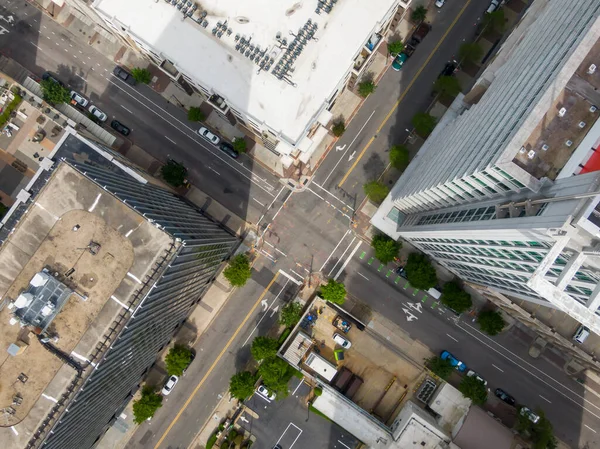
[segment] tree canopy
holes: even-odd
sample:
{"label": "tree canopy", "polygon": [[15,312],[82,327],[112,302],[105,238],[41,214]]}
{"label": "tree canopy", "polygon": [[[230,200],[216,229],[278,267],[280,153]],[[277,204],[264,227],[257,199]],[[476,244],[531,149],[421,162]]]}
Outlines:
{"label": "tree canopy", "polygon": [[59,84],[51,79],[49,79],[40,81],[40,86],[42,90],[43,99],[48,103],[53,105],[57,105],[63,103],[68,103],[70,100],[70,94],[69,90]]}
{"label": "tree canopy", "polygon": [[379,205],[386,197],[389,193],[389,188],[384,184],[378,181],[372,181],[364,184],[363,188],[365,193],[370,200]]}
{"label": "tree canopy", "polygon": [[487,400],[487,389],[484,382],[480,381],[476,376],[464,376],[461,381],[458,388],[461,393],[467,398],[471,399],[474,404],[479,405],[483,405]]}
{"label": "tree canopy", "polygon": [[545,413],[540,409],[536,409],[535,413],[540,417],[539,421],[535,424],[526,416],[524,416],[520,413],[517,414],[517,431],[525,437],[530,439],[533,444],[533,449],[554,449],[557,447],[558,443],[553,433],[553,427],[549,420],[545,417]]}
{"label": "tree canopy", "polygon": [[411,18],[413,22],[419,23],[425,20],[428,11],[424,6],[420,5],[413,10],[413,11],[411,15]]}
{"label": "tree canopy", "polygon": [[187,173],[187,168],[182,164],[175,161],[171,159],[166,164],[161,167],[161,174],[164,180],[168,183],[175,187],[181,187],[185,181],[185,177]]}
{"label": "tree canopy", "polygon": [[460,46],[458,54],[459,55],[459,59],[466,63],[476,63],[480,62],[483,56],[483,49],[476,41],[471,43],[465,43]]}
{"label": "tree canopy", "polygon": [[131,73],[133,77],[138,83],[145,84],[149,84],[152,78],[151,72],[146,68],[141,68],[137,67],[133,69],[132,69]]}
{"label": "tree canopy", "polygon": [[251,347],[251,353],[254,359],[258,362],[263,360],[272,358],[276,356],[278,348],[278,340],[265,336],[257,336],[253,341]]}
{"label": "tree canopy", "polygon": [[455,97],[460,93],[461,89],[460,83],[456,77],[452,76],[440,76],[436,81],[433,88],[435,92],[441,95],[445,95]]}
{"label": "tree canopy", "polygon": [[171,348],[165,358],[166,370],[169,375],[181,376],[192,360],[192,351],[187,346],[183,345],[176,345]]}
{"label": "tree canopy", "polygon": [[437,284],[437,278],[435,269],[428,258],[424,254],[418,253],[411,253],[408,258],[405,268],[406,277],[412,287],[423,290],[427,290],[433,287]]}
{"label": "tree canopy", "polygon": [[409,163],[410,157],[408,148],[404,145],[395,145],[390,148],[389,155],[390,162],[393,167],[400,171],[404,171]]}
{"label": "tree canopy", "polygon": [[390,54],[395,56],[404,50],[404,45],[402,41],[400,40],[395,40],[388,43],[387,47]]}
{"label": "tree canopy", "polygon": [[487,311],[482,311],[478,316],[477,322],[480,326],[481,330],[489,335],[494,336],[502,331],[506,324],[505,320],[503,319],[502,314],[498,311],[489,310]]}
{"label": "tree canopy", "polygon": [[281,397],[287,396],[287,384],[295,372],[287,362],[277,357],[265,360],[259,367],[259,373],[265,386],[271,391],[276,392]]}
{"label": "tree canopy", "polygon": [[240,400],[244,400],[251,396],[254,392],[254,386],[256,382],[256,376],[248,371],[244,371],[235,374],[230,378],[229,391],[232,397],[236,398]]}
{"label": "tree canopy", "polygon": [[149,386],[144,386],[141,393],[141,398],[133,402],[133,407],[134,421],[136,424],[140,424],[148,419],[153,417],[157,409],[162,406],[163,397],[155,392],[153,388]]}
{"label": "tree canopy", "polygon": [[236,287],[240,287],[246,284],[246,283],[251,276],[251,270],[249,258],[244,254],[239,254],[231,259],[227,268],[223,272],[224,277],[229,281],[232,286]]}
{"label": "tree canopy", "polygon": [[504,31],[505,25],[505,16],[503,8],[499,8],[494,11],[490,13],[486,13],[483,18],[483,26],[495,32],[500,33]]}
{"label": "tree canopy", "polygon": [[239,153],[245,153],[247,149],[247,144],[245,139],[243,138],[236,137],[233,141],[233,148]]}
{"label": "tree canopy", "polygon": [[198,122],[204,121],[206,117],[205,116],[200,107],[190,107],[189,111],[188,112],[188,120]]}
{"label": "tree canopy", "polygon": [[400,242],[395,240],[384,234],[377,234],[372,238],[371,245],[375,251],[375,257],[382,263],[386,264],[392,261],[397,257],[402,245]]}
{"label": "tree canopy", "polygon": [[449,360],[442,360],[439,356],[435,356],[426,360],[425,363],[428,368],[439,377],[444,380],[448,379],[454,370],[454,368],[451,364]]}
{"label": "tree canopy", "polygon": [[442,291],[441,302],[458,313],[461,313],[471,308],[472,304],[471,295],[463,290],[458,282],[454,281],[451,281],[444,284]]}
{"label": "tree canopy", "polygon": [[327,284],[321,286],[321,295],[325,300],[336,304],[341,305],[345,302],[346,290],[344,284],[340,282],[337,282],[333,279],[329,279]]}
{"label": "tree canopy", "polygon": [[300,319],[302,315],[302,311],[303,307],[299,302],[290,302],[284,306],[281,310],[279,320],[280,324],[290,328],[296,325]]}
{"label": "tree canopy", "polygon": [[436,118],[427,113],[418,113],[413,116],[412,120],[412,124],[414,127],[417,134],[425,139],[433,131],[435,127],[437,122]]}
{"label": "tree canopy", "polygon": [[340,137],[345,131],[345,125],[343,121],[338,121],[333,124],[332,129],[333,134],[337,137]]}
{"label": "tree canopy", "polygon": [[376,90],[376,86],[372,80],[367,80],[360,82],[358,85],[358,92],[361,97],[365,98]]}

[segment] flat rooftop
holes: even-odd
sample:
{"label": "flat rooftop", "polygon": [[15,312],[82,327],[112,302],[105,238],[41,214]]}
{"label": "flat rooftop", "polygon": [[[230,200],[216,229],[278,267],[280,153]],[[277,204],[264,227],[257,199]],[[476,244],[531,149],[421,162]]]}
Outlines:
{"label": "flat rooftop", "polygon": [[[142,0],[96,0],[93,6],[115,24],[120,24],[139,40],[173,63],[189,76],[196,79],[200,84],[227,99],[228,104],[282,134],[288,141],[297,143],[303,136],[310,122],[317,117],[323,104],[332,95],[375,26],[395,4],[398,0],[372,0],[366,5],[362,0],[338,0],[330,12],[315,13],[318,1],[311,2],[258,0],[202,0],[195,3],[198,7],[186,21],[180,9],[164,1]],[[278,34],[290,44],[300,29],[307,25],[309,18],[311,24],[316,25],[314,39],[308,39],[299,50],[297,57],[290,65],[286,76],[296,87],[273,74],[285,52],[276,38]],[[242,38],[249,40],[255,50],[257,45],[260,50],[251,52],[248,58],[236,48]],[[266,57],[274,61],[260,70],[260,64]],[[249,58],[260,52],[259,64]]]}

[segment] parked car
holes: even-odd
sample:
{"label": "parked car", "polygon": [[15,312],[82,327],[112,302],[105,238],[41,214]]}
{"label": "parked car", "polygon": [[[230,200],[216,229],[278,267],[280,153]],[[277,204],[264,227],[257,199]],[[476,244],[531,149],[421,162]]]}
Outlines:
{"label": "parked car", "polygon": [[275,400],[276,396],[276,393],[270,393],[268,389],[263,385],[262,384],[256,389],[257,393],[266,399],[270,401]]}
{"label": "parked car", "polygon": [[72,104],[73,102],[80,106],[84,108],[88,106],[89,102],[89,100],[88,100],[75,91],[71,91],[71,94]]}
{"label": "parked car", "polygon": [[162,390],[162,394],[166,396],[170,394],[177,383],[179,379],[177,376],[171,375],[165,384]]}
{"label": "parked car", "polygon": [[395,273],[405,278],[406,278],[406,274],[404,266],[399,266],[394,270],[395,272]]}
{"label": "parked car", "polygon": [[500,0],[491,0],[491,2],[486,11],[486,13],[491,13],[495,11],[500,5]]}
{"label": "parked car", "polygon": [[467,369],[466,365],[461,361],[455,357],[449,352],[445,350],[441,352],[440,358],[443,360],[449,360],[452,366],[456,368],[457,370],[461,372],[465,372]]}
{"label": "parked car", "polygon": [[239,153],[234,149],[232,145],[226,142],[221,142],[219,146],[220,149],[225,153],[236,160],[239,156]]}
{"label": "parked car", "polygon": [[136,81],[134,77],[127,71],[121,67],[117,65],[113,71],[114,72],[112,73],[121,79],[131,85],[136,85]]}
{"label": "parked car", "polygon": [[88,109],[91,114],[99,120],[99,121],[104,122],[107,120],[107,115],[95,106],[93,105]]}
{"label": "parked car", "polygon": [[573,339],[577,342],[583,344],[590,334],[590,329],[585,326],[581,325],[580,325],[577,330],[573,336]]}
{"label": "parked car", "polygon": [[466,374],[466,375],[470,377],[474,377],[484,384],[485,385],[487,385],[487,381],[480,376],[479,374],[472,370],[468,370]]}
{"label": "parked car", "polygon": [[218,145],[220,141],[220,138],[211,132],[206,128],[205,127],[201,127],[197,132],[199,135],[208,141],[214,144],[214,145]]}
{"label": "parked car", "polygon": [[129,128],[118,121],[117,120],[113,120],[110,125],[111,127],[120,133],[126,136],[130,135],[131,130]]}
{"label": "parked car", "polygon": [[436,0],[435,5],[436,7],[440,8],[444,6],[446,0]]}
{"label": "parked car", "polygon": [[63,87],[65,87],[64,83],[62,82],[52,74],[49,72],[45,72],[42,76],[42,80],[47,81],[45,80],[50,80],[58,84]]}
{"label": "parked car", "polygon": [[536,424],[540,419],[539,415],[535,414],[532,410],[527,407],[523,406],[521,408],[519,413],[523,416],[526,416],[532,423]]}
{"label": "parked car", "polygon": [[346,349],[350,348],[351,346],[351,342],[345,337],[338,333],[334,333],[333,336],[333,340],[339,345]]}
{"label": "parked car", "polygon": [[444,67],[444,68],[440,73],[438,77],[439,78],[443,76],[453,76],[457,70],[458,68],[458,62],[454,60],[450,61],[448,61]]}
{"label": "parked car", "polygon": [[499,388],[498,387],[495,391],[495,396],[496,396],[504,402],[509,405],[514,407],[516,404],[516,400],[510,395],[503,390]]}
{"label": "parked car", "polygon": [[398,54],[394,60],[392,64],[392,68],[396,71],[400,71],[404,63],[408,58],[407,54],[403,52],[399,54]]}

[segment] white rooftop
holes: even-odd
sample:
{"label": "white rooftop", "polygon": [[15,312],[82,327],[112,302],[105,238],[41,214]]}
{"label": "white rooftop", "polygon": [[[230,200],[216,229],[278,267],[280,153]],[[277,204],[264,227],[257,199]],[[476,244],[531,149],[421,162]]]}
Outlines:
{"label": "white rooftop", "polygon": [[[296,0],[202,0],[197,11],[206,10],[208,24],[205,29],[195,21],[198,13],[184,20],[182,12],[164,0],[96,0],[94,7],[116,24],[122,24],[123,28],[173,63],[187,75],[226,99],[229,105],[278,132],[288,141],[297,144],[313,120],[317,118],[325,101],[332,95],[376,25],[399,0],[338,0],[330,13],[316,14],[317,1],[304,2]],[[309,19],[318,26],[314,38],[309,40],[293,65],[294,72],[287,75],[296,88],[264,70],[257,74],[259,66],[236,50],[235,35],[239,34],[266,51],[276,59],[270,70],[276,67],[281,52],[275,38],[278,32],[290,43],[294,38],[289,32],[297,33]],[[217,22],[226,22],[232,33],[218,38],[211,33]]]}

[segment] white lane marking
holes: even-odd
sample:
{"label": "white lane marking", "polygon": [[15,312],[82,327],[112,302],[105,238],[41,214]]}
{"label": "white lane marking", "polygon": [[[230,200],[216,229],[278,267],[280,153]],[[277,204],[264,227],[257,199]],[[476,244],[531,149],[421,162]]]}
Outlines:
{"label": "white lane marking", "polygon": [[492,364],[492,366],[501,372],[505,372],[503,370],[494,364]]}
{"label": "white lane marking", "polygon": [[86,62],[84,61],[81,62],[85,65],[86,65]]}
{"label": "white lane marking", "polygon": [[111,295],[111,299],[124,308],[129,311],[132,312],[133,310],[129,308],[126,304],[122,302],[117,298],[113,295]]}
{"label": "white lane marking", "polygon": [[273,263],[277,262],[277,260],[271,255],[262,249],[260,249],[259,252],[264,256],[271,260]]}
{"label": "white lane marking", "polygon": [[362,243],[361,239],[357,244],[353,251],[351,252],[346,260],[337,273],[334,277],[334,280],[338,280],[337,279],[349,263],[359,248]]}
{"label": "white lane marking", "polygon": [[125,107],[126,106],[121,105],[122,108],[128,112],[132,114],[133,114],[132,111]]}
{"label": "white lane marking", "polygon": [[265,317],[268,312],[278,299],[281,294],[285,289],[289,282],[289,279],[288,279],[273,301],[264,312],[263,315],[258,322],[242,345],[242,347],[246,345],[254,333],[258,328],[260,324]]}
{"label": "white lane marking", "polygon": [[447,333],[446,335],[450,338],[456,342],[458,342],[458,340],[449,334]]}
{"label": "white lane marking", "polygon": [[54,31],[50,32],[54,35],[55,35],[55,32]]}
{"label": "white lane marking", "polygon": [[[283,190],[284,190],[285,186],[282,186],[280,190],[274,198],[269,205],[267,209],[271,209],[274,203],[277,199]],[[265,215],[263,214],[260,218],[257,224],[257,226],[258,226],[264,217]]]}
{"label": "white lane marking", "polygon": [[76,76],[83,80],[85,82],[87,82],[87,80],[82,76],[77,74]]}
{"label": "white lane marking", "polygon": [[356,239],[358,237],[354,236],[352,240],[347,247],[330,271],[328,274],[329,277],[337,267],[340,262],[341,262],[348,251]]}
{"label": "white lane marking", "polygon": [[[292,191],[290,194],[282,204],[275,214],[272,219],[272,222],[274,222],[276,218],[281,211],[285,206],[285,205],[290,198],[292,197],[293,193]],[[264,236],[264,233],[263,234]]]}
{"label": "white lane marking", "polygon": [[303,279],[303,276],[292,269],[289,270],[301,279]]}
{"label": "white lane marking", "polygon": [[274,248],[276,252],[277,252],[284,256],[285,257],[287,257],[287,254],[286,254],[277,248]]}
{"label": "white lane marking", "polygon": [[73,55],[75,59],[77,59],[79,58],[75,55]]}
{"label": "white lane marking", "polygon": [[266,397],[261,394],[257,393],[256,394],[256,395],[264,400],[269,403],[273,402],[272,401]]}
{"label": "white lane marking", "polygon": [[589,426],[585,424],[583,425],[590,430],[595,433],[596,433],[598,432]]}
{"label": "white lane marking", "polygon": [[278,272],[284,276],[297,285],[301,285],[302,283],[294,278],[283,270],[279,269]]}
{"label": "white lane marking", "polygon": [[348,449],[350,449],[352,448],[342,442],[341,440],[337,440],[338,442],[339,443]]}
{"label": "white lane marking", "polygon": [[74,46],[71,44],[68,45],[72,48]]}
{"label": "white lane marking", "polygon": [[342,200],[332,193],[327,190],[323,187],[315,182],[312,182],[312,184],[318,187],[339,201],[354,212],[355,209],[351,207]]}
{"label": "white lane marking", "polygon": [[298,385],[294,390],[292,393],[292,396],[294,396],[297,391],[302,385],[304,382],[305,381],[301,380]]}
{"label": "white lane marking", "polygon": [[165,138],[174,144],[177,145],[176,142],[169,138],[170,137],[164,136]]}
{"label": "white lane marking", "polygon": [[48,28],[44,25],[41,26],[45,29]]}
{"label": "white lane marking", "polygon": [[259,204],[264,207],[265,205],[266,204],[262,203],[255,198],[252,198],[253,200]]}
{"label": "white lane marking", "polygon": [[88,212],[93,212],[93,211],[97,205],[102,195],[100,192],[95,199],[95,200],[88,210]]}
{"label": "white lane marking", "polygon": [[[348,146],[334,167],[329,174],[321,184],[325,184],[329,178],[337,168],[341,161],[345,159],[346,154],[352,146],[356,140],[368,123],[376,111],[374,110],[366,121],[356,135],[352,141]],[[314,174],[313,177],[314,179]]]}
{"label": "white lane marking", "polygon": [[211,167],[209,166],[207,166],[207,168],[215,173],[219,176],[221,176],[220,173]]}
{"label": "white lane marking", "polygon": [[30,42],[31,44],[39,50],[42,51],[42,49],[34,43],[32,42]]}
{"label": "white lane marking", "polygon": [[80,49],[79,52],[80,54],[84,54],[83,53]]}
{"label": "white lane marking", "polygon": [[549,403],[553,403],[552,402],[543,396],[541,395],[538,396]]}
{"label": "white lane marking", "polygon": [[331,207],[346,217],[351,221],[351,217],[346,214],[333,204],[317,193],[309,187],[307,187],[307,191],[311,192],[312,193],[327,204],[327,205]]}
{"label": "white lane marking", "polygon": [[369,281],[369,279],[365,276],[359,272],[355,272],[360,276],[362,277],[366,280]]}
{"label": "white lane marking", "polygon": [[19,435],[18,431],[16,430],[14,426],[12,426],[10,427],[13,432],[14,433],[16,434],[14,435]]}
{"label": "white lane marking", "polygon": [[59,402],[55,398],[45,394],[46,393],[42,393],[42,396],[47,399],[55,403]]}
{"label": "white lane marking", "polygon": [[342,237],[338,243],[327,258],[326,260],[320,269],[320,271],[322,271],[324,267],[328,262],[339,246],[345,238],[350,231],[351,230],[347,230],[343,237]]}
{"label": "white lane marking", "polygon": [[127,276],[128,276],[137,282],[137,283],[142,284],[142,281],[134,275],[132,273],[128,272],[127,271]]}
{"label": "white lane marking", "polygon": [[281,440],[290,427],[291,426],[295,427],[299,432],[298,436],[296,438],[293,442],[289,447],[289,449],[293,449],[292,448],[302,433],[304,431],[294,424],[290,422],[278,440],[277,439],[276,445],[278,445]]}

